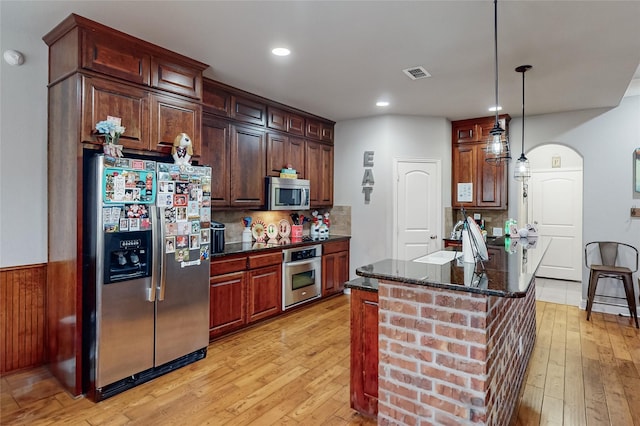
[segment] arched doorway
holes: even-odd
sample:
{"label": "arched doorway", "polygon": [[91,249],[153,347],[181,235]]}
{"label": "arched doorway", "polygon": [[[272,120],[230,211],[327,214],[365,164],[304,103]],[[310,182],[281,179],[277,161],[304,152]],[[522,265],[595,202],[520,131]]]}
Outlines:
{"label": "arched doorway", "polygon": [[536,147],[527,153],[531,168],[531,178],[528,184],[528,194],[526,203],[521,203],[526,212],[520,211],[520,218],[526,213],[526,221],[537,221],[541,241],[554,238],[538,269],[537,276],[547,278],[574,281],[582,281],[582,258],[583,242],[582,238],[583,180],[583,157],[570,147],[551,143]]}

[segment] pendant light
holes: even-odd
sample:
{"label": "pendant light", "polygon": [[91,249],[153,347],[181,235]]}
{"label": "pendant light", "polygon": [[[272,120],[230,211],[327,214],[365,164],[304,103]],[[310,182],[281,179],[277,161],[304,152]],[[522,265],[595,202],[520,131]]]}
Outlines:
{"label": "pendant light", "polygon": [[524,183],[530,178],[530,168],[529,161],[524,153],[524,141],[525,119],[525,72],[533,67],[530,65],[522,65],[514,69],[517,72],[522,73],[522,143],[521,154],[515,166],[514,175],[515,179]]}
{"label": "pendant light", "polygon": [[498,108],[499,103],[498,96],[498,63],[497,40],[497,0],[494,0],[494,42],[495,64],[495,121],[494,126],[490,131],[491,138],[487,140],[485,161],[497,164],[501,162],[506,162],[511,159],[508,138],[503,136],[505,130],[500,126]]}

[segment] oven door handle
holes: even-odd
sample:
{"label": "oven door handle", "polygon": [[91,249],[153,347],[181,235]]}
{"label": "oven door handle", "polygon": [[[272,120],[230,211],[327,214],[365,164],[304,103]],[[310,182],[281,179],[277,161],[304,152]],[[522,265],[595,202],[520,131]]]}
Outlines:
{"label": "oven door handle", "polygon": [[283,265],[285,267],[289,267],[300,266],[308,264],[312,264],[320,261],[320,257],[315,257],[313,258],[305,259],[297,261],[289,262],[284,262]]}

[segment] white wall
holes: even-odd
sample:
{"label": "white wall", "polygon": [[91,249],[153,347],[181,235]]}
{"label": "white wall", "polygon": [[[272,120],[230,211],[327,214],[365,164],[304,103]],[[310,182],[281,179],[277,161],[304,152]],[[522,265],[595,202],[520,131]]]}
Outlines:
{"label": "white wall", "polygon": [[[334,204],[339,205],[351,205],[351,241],[350,270],[351,278],[356,278],[355,269],[360,266],[392,256],[393,184],[393,158],[416,158],[439,159],[442,163],[442,207],[450,206],[451,190],[451,135],[450,122],[443,118],[408,116],[381,116],[377,117],[338,122],[335,127],[334,180]],[[374,151],[374,164],[372,168],[375,181],[370,203],[365,205],[362,184],[365,167],[363,167],[363,155],[365,151]]]}
{"label": "white wall", "polygon": [[[640,219],[630,219],[630,207],[640,207],[640,200],[633,198],[632,188],[633,182],[633,152],[640,144],[640,96],[624,98],[619,106],[611,110],[597,109],[526,117],[525,140],[525,152],[536,146],[551,143],[566,145],[578,152],[583,158],[584,187],[583,202],[583,243],[598,240],[613,240],[631,244],[640,250]],[[510,215],[516,218],[519,196],[518,187],[513,180],[513,170],[510,169]],[[511,121],[511,134],[515,150],[519,156],[521,139],[521,122],[519,118]],[[588,278],[588,270],[583,267],[583,298],[586,294],[586,285]],[[634,275],[635,283],[639,274]]]}
{"label": "white wall", "polygon": [[[41,263],[47,261],[47,91],[48,49],[43,41],[29,32],[11,33],[3,30],[0,39],[0,52],[10,49],[24,52],[26,62],[21,66],[11,66],[1,59],[0,72],[0,267]],[[5,28],[5,20],[11,18],[2,13],[1,26]]]}

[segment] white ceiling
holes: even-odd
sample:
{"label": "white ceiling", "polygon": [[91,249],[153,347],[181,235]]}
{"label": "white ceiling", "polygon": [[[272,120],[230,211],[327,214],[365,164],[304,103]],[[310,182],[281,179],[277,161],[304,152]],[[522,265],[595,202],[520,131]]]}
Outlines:
{"label": "white ceiling", "polygon": [[[460,1],[287,1],[11,1],[1,0],[1,32],[13,31],[39,39],[72,12],[211,65],[206,76],[260,95],[336,121],[388,113],[435,116],[457,119],[491,115],[487,110],[494,102],[493,5],[492,0]],[[640,1],[524,1],[502,0],[498,4],[498,37],[500,103],[505,112],[517,117],[521,111],[521,75],[513,70],[518,65],[531,64],[534,68],[526,74],[526,115],[613,106],[619,103],[634,76],[640,77]],[[411,82],[401,69],[423,65],[432,74],[431,78]],[[276,58],[269,52],[275,46],[287,46],[293,51],[290,57]],[[375,106],[376,101],[384,98],[392,103],[385,110]],[[637,79],[631,90],[640,95]],[[20,45],[3,47],[21,50]]]}

